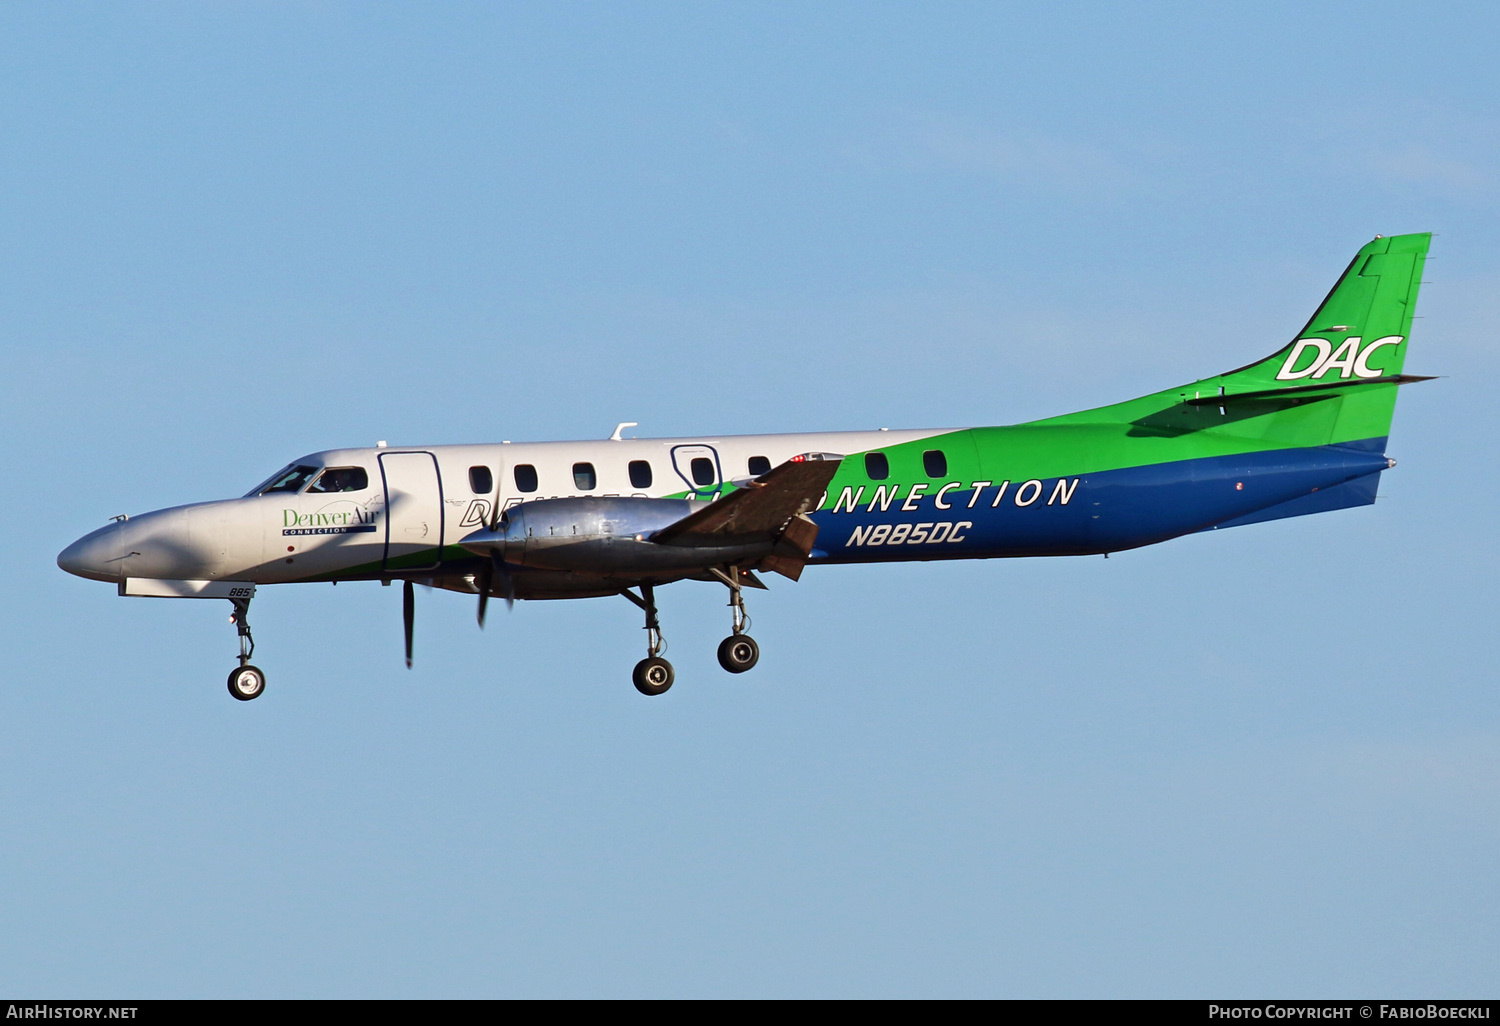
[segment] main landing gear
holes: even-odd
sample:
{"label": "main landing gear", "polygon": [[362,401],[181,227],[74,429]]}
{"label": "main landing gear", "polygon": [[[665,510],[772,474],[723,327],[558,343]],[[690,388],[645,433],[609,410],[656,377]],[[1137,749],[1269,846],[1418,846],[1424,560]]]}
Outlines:
{"label": "main landing gear", "polygon": [[[661,695],[670,688],[675,678],[674,668],[661,654],[667,647],[660,628],[654,596],[654,585],[641,584],[639,597],[627,589],[620,593],[644,611],[648,638],[648,656],[637,664],[633,672],[633,682],[638,691],[649,696]],[[746,633],[751,623],[745,608],[742,593],[746,577],[738,567],[730,566],[724,571],[711,567],[710,572],[730,589],[730,606],[732,613],[732,633],[719,644],[717,652],[719,663],[726,671],[738,674],[753,668],[760,658],[758,644]],[[752,576],[748,579],[751,586],[763,587]]]}
{"label": "main landing gear", "polygon": [[732,673],[742,673],[754,667],[758,660],[759,654],[758,644],[747,634],[736,634],[724,639],[718,647],[717,653],[718,661],[725,670]]}
{"label": "main landing gear", "polygon": [[633,672],[633,682],[638,691],[649,696],[659,695],[667,691],[674,681],[675,675],[672,665],[659,654],[667,649],[665,640],[661,632],[654,600],[654,585],[642,583],[640,599],[627,590],[621,593],[645,612],[645,628],[648,633],[648,657],[637,664]]}
{"label": "main landing gear", "polygon": [[750,619],[745,609],[742,594],[741,573],[738,567],[730,566],[727,573],[715,570],[715,574],[730,588],[730,606],[732,613],[732,633],[720,643],[717,652],[718,661],[726,671],[738,674],[755,667],[759,657],[758,645],[746,632],[750,625]]}
{"label": "main landing gear", "polygon": [[229,692],[236,700],[247,701],[255,699],[263,693],[266,681],[263,671],[248,662],[255,648],[248,619],[249,598],[235,598],[231,600],[234,610],[231,621],[236,624],[240,643],[239,666],[232,671],[227,682]]}

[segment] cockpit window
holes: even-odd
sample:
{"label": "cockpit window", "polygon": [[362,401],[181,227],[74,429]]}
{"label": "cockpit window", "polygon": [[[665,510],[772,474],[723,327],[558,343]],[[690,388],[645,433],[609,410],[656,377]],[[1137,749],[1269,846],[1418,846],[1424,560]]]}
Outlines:
{"label": "cockpit window", "polygon": [[327,493],[364,491],[368,486],[368,478],[366,470],[361,467],[327,468],[307,490],[311,493]]}
{"label": "cockpit window", "polygon": [[317,473],[319,468],[306,465],[292,465],[277,473],[248,494],[252,496],[280,492],[297,492]]}

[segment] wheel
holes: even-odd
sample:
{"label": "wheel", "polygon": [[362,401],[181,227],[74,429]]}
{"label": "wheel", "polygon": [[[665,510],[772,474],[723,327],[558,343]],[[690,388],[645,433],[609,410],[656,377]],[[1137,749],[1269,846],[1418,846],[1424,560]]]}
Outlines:
{"label": "wheel", "polygon": [[265,675],[259,668],[247,664],[233,670],[228,678],[227,684],[229,692],[236,700],[249,701],[261,696],[265,688]]}
{"label": "wheel", "polygon": [[659,695],[667,691],[672,685],[675,675],[672,665],[665,659],[658,657],[650,657],[638,663],[633,671],[633,682],[638,691],[649,696]]}
{"label": "wheel", "polygon": [[726,637],[718,647],[717,653],[719,662],[724,669],[732,673],[743,673],[756,665],[759,655],[758,645],[750,636],[743,634]]}

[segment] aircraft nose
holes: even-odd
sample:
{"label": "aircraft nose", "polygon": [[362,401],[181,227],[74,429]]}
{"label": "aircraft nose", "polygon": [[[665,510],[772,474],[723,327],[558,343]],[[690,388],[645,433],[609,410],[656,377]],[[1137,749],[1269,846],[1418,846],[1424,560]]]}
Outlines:
{"label": "aircraft nose", "polygon": [[64,571],[86,579],[115,582],[121,578],[118,570],[121,523],[112,523],[90,533],[70,544],[57,556],[57,564]]}

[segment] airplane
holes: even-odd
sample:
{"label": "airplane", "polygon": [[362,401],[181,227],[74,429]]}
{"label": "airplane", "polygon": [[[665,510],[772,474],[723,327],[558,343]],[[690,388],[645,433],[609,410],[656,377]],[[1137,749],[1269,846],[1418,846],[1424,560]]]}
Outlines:
{"label": "airplane", "polygon": [[296,459],[241,497],[120,516],[63,549],[56,562],[71,575],[116,584],[120,596],[229,599],[241,649],[227,688],[241,702],[263,694],[266,675],[254,665],[248,606],[262,584],[401,580],[406,663],[412,665],[415,584],[475,595],[481,628],[492,596],[507,601],[623,596],[644,612],[648,654],[634,668],[633,683],[644,695],[661,695],[675,682],[657,614],[655,587],[683,580],[719,582],[728,588],[732,631],[718,647],[719,662],[731,674],[749,671],[759,658],[742,595],[770,572],[797,581],[807,566],[896,561],[1111,554],[1194,533],[1372,504],[1383,472],[1396,464],[1385,455],[1398,386],[1431,378],[1402,373],[1413,314],[1431,235],[1376,236],[1361,248],[1302,331],[1270,356],[1229,372],[1117,404],[1012,426],[672,438],[625,438],[622,422],[607,440],[329,449]]}

